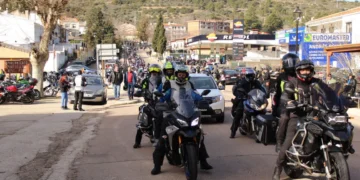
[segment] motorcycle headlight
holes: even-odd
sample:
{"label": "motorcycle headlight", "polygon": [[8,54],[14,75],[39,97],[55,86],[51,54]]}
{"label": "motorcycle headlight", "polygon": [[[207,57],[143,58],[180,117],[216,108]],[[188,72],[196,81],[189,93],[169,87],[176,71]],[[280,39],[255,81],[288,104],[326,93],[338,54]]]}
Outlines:
{"label": "motorcycle headlight", "polygon": [[177,119],[177,120],[180,125],[180,126],[184,127],[188,126],[188,123],[186,121],[179,119]]}
{"label": "motorcycle headlight", "polygon": [[220,95],[218,96],[212,97],[212,102],[215,103],[221,101],[223,97]]}
{"label": "motorcycle headlight", "polygon": [[340,123],[347,123],[348,121],[348,120],[347,116],[328,116],[328,122],[331,126],[332,125]]}
{"label": "motorcycle headlight", "polygon": [[199,123],[199,118],[194,119],[191,123],[191,126],[197,126]]}

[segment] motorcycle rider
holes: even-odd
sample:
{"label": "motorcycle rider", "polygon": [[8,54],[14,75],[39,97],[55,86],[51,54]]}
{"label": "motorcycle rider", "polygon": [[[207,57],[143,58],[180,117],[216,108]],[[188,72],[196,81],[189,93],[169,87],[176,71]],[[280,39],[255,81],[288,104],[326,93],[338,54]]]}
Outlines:
{"label": "motorcycle rider", "polygon": [[165,86],[167,86],[170,84],[166,81],[175,80],[175,76],[174,74],[175,68],[175,64],[169,61],[167,61],[163,66],[163,71],[164,77],[162,79],[163,87],[164,85],[163,90],[164,92],[169,88]]}
{"label": "motorcycle rider", "polygon": [[297,55],[291,53],[285,54],[282,59],[282,68],[285,72],[281,72],[277,78],[276,83],[276,90],[273,101],[272,108],[272,112],[273,116],[278,117],[280,117],[279,124],[279,130],[277,131],[277,135],[276,152],[278,152],[279,151],[282,144],[285,139],[285,132],[287,124],[289,120],[289,113],[284,108],[280,108],[278,107],[283,107],[288,102],[281,101],[281,97],[284,90],[284,85],[289,79],[294,77],[296,76],[295,67],[296,63],[300,61],[299,57]]}
{"label": "motorcycle rider", "polygon": [[[202,96],[199,95],[196,91],[192,89],[190,82],[188,81],[189,77],[189,73],[188,68],[184,65],[179,65],[176,67],[175,74],[175,80],[170,80],[170,85],[171,87],[165,92],[165,96],[159,100],[162,102],[169,101],[171,101],[173,94],[171,92],[173,88],[184,88],[188,90],[192,90],[192,98],[196,101],[202,100]],[[154,167],[151,172],[152,175],[156,175],[160,173],[161,172],[161,168],[164,158],[166,151],[165,145],[166,141],[165,139],[166,137],[166,133],[165,129],[167,125],[166,119],[163,119],[163,120],[161,128],[161,137],[154,151],[153,156]],[[201,169],[209,170],[213,168],[211,165],[209,165],[206,159],[209,157],[207,153],[206,148],[204,144],[204,137],[203,139],[200,143],[199,154],[200,165]]]}
{"label": "motorcycle rider", "polygon": [[[319,79],[313,77],[315,73],[314,69],[314,65],[311,61],[307,60],[303,60],[296,63],[295,68],[296,77],[290,77],[288,81],[286,81],[282,87],[283,90],[281,94],[281,100],[287,103],[280,103],[281,107],[277,107],[282,109],[282,113],[285,113],[287,105],[296,106],[297,102],[301,101],[302,102],[310,102],[309,96],[304,96],[310,94],[310,85],[313,83],[324,83]],[[297,110],[288,113],[289,117],[288,122],[281,126],[279,126],[279,132],[286,132],[285,140],[280,149],[279,155],[277,160],[275,170],[274,168],[273,180],[279,180],[286,157],[286,152],[290,147],[294,136],[296,132],[297,122],[300,117],[306,116],[307,112],[303,110],[295,109]],[[295,92],[299,92],[299,95],[287,91],[286,89],[291,89]],[[292,58],[289,62],[293,62]]]}
{"label": "motorcycle rider", "polygon": [[[152,103],[154,99],[153,98],[152,93],[160,87],[162,78],[161,77],[161,67],[157,64],[151,64],[149,67],[149,76],[144,79],[141,83],[141,86],[144,92],[144,99],[147,103],[148,101],[150,106],[151,105],[155,106],[155,103]],[[139,148],[141,143],[142,135],[143,134],[140,128],[139,130],[138,128],[135,140],[135,144],[134,144],[133,148]],[[151,113],[148,113],[148,119],[151,120],[152,120],[153,117],[152,117]],[[152,121],[148,123],[152,125]]]}
{"label": "motorcycle rider", "polygon": [[244,78],[241,79],[237,81],[232,90],[233,94],[236,98],[231,100],[233,104],[232,108],[233,118],[233,122],[231,128],[231,133],[230,138],[234,138],[236,134],[237,129],[239,128],[240,120],[241,120],[243,116],[244,104],[243,105],[244,97],[253,89],[259,89],[265,93],[267,93],[265,89],[258,80],[255,79],[256,75],[254,70],[252,69],[243,69],[241,73],[244,74]]}

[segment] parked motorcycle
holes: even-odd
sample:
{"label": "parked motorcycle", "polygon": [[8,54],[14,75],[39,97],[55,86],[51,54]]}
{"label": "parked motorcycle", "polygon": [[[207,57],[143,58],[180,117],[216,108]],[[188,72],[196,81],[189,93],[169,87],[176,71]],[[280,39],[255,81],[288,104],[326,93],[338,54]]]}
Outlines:
{"label": "parked motorcycle", "polygon": [[[200,127],[201,118],[201,112],[197,109],[206,109],[210,106],[207,101],[203,101],[199,102],[197,108],[191,95],[191,91],[180,91],[178,99],[174,99],[175,103],[159,103],[155,106],[157,111],[163,111],[166,115],[165,117],[168,121],[168,125],[166,128],[166,133],[167,133],[165,146],[167,150],[166,151],[166,156],[169,162],[169,164],[177,166],[184,166],[186,178],[192,180],[196,180],[198,171],[197,167],[198,161],[198,154],[203,133]],[[200,95],[204,96],[210,93],[210,90],[206,90]],[[163,94],[159,92],[153,93],[157,96],[163,96]]]}
{"label": "parked motorcycle", "polygon": [[33,91],[34,85],[27,86],[26,88],[20,90],[15,86],[17,85],[11,85],[9,86],[1,86],[0,89],[1,89],[0,94],[0,104],[2,104],[6,102],[21,102],[25,104],[31,104],[33,103],[35,99],[33,95]]}
{"label": "parked motorcycle", "polygon": [[[286,108],[290,110],[302,108],[313,111],[309,115],[299,120],[297,127],[297,132],[294,137],[292,142],[292,146],[287,150],[286,154],[287,162],[284,168],[285,173],[291,178],[299,178],[303,173],[305,171],[312,175],[313,172],[320,173],[325,173],[327,179],[349,180],[350,178],[349,170],[346,158],[348,152],[351,152],[352,132],[353,126],[348,122],[349,118],[339,96],[330,88],[324,85],[316,84],[311,85],[311,102],[301,102],[297,104],[289,104]],[[292,93],[297,93],[288,89],[284,89]],[[296,94],[302,95],[302,91]]]}

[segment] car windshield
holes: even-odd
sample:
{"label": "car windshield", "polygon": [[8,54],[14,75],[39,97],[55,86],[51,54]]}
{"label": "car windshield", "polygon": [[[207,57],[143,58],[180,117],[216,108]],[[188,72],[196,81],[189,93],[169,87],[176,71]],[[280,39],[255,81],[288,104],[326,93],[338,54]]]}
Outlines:
{"label": "car windshield", "polygon": [[87,85],[102,85],[102,81],[101,77],[95,76],[85,76]]}
{"label": "car windshield", "polygon": [[[176,109],[177,113],[185,117],[185,118],[189,118],[194,115],[196,106],[195,105],[194,98],[193,100],[191,92],[193,91],[189,90],[187,92],[185,88],[180,88],[178,94],[180,95],[176,96],[173,96],[173,102],[174,100],[177,105],[177,107]],[[178,92],[174,92],[175,95]]]}
{"label": "car windshield", "polygon": [[192,82],[192,85],[193,83],[195,89],[217,89],[215,83],[211,77],[190,77],[190,82]]}

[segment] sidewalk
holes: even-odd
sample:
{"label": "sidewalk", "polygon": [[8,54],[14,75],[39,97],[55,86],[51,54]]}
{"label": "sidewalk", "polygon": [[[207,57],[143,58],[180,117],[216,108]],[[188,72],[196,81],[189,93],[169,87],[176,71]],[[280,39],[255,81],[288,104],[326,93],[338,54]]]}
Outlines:
{"label": "sidewalk", "polygon": [[[93,136],[96,126],[105,114],[107,108],[125,104],[140,102],[140,99],[135,99],[130,102],[123,92],[121,100],[109,100],[106,105],[92,105],[84,104],[83,106],[86,111],[83,112],[70,110],[62,110],[60,107],[60,98],[45,98],[34,102],[34,104],[26,105],[20,103],[0,105],[0,165],[0,179],[16,180],[20,179],[40,179],[46,173],[53,173],[52,169],[60,158],[64,154],[72,154],[73,156],[82,151],[82,146]],[[66,163],[70,166],[72,162],[71,158],[65,156]],[[109,88],[109,97],[113,93]],[[72,104],[67,105],[72,109]]]}

